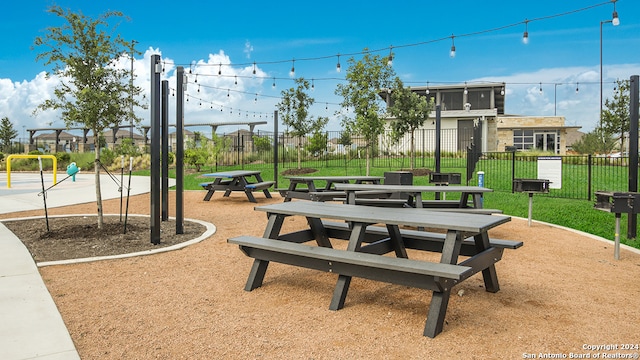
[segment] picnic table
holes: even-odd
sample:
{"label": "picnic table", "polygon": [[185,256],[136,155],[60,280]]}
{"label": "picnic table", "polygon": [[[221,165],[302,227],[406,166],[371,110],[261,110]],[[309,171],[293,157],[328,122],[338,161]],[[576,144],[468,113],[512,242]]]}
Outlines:
{"label": "picnic table", "polygon": [[[483,208],[482,194],[494,191],[488,188],[475,186],[429,186],[407,185],[388,185],[384,184],[380,185],[360,184],[336,184],[334,189],[346,192],[346,202],[349,204],[359,204],[358,194],[364,192],[369,197],[376,192],[383,194],[399,193],[406,194],[411,198],[406,201],[411,207],[422,208],[435,208],[439,209],[450,208],[468,208],[479,209]],[[460,199],[454,201],[440,200],[428,201],[422,199],[422,192],[442,193],[449,192],[457,192],[461,193]]]}
{"label": "picnic table", "polygon": [[[229,243],[239,245],[241,251],[254,260],[245,288],[248,292],[261,286],[270,261],[339,274],[329,309],[338,310],[344,306],[352,276],[430,290],[434,293],[429,308],[423,335],[433,338],[442,331],[449,299],[453,286],[482,271],[486,292],[499,292],[499,284],[494,264],[501,259],[504,248],[515,249],[521,246],[522,242],[489,239],[488,231],[511,220],[509,216],[441,212],[399,208],[392,211],[383,208],[320,202],[296,201],[255,207],[256,211],[267,212],[268,224],[262,237],[242,236],[228,239]],[[294,232],[281,234],[284,219],[290,216],[305,216],[309,228]],[[439,262],[409,259],[407,249],[442,253]],[[441,230],[445,233],[430,233],[399,228],[406,225]],[[349,240],[346,249],[334,248],[330,239]],[[394,252],[396,257],[381,255]],[[458,256],[468,257],[459,263]],[[315,245],[306,243],[314,241]]]}
{"label": "picnic table", "polygon": [[275,183],[272,181],[264,181],[261,176],[260,171],[252,170],[234,170],[232,171],[204,174],[201,176],[215,178],[213,182],[207,182],[198,184],[208,191],[203,200],[208,202],[217,190],[225,191],[224,197],[229,197],[232,191],[243,191],[246,195],[250,202],[257,203],[252,191],[262,190],[267,198],[272,198],[268,189]]}
{"label": "picnic table", "polygon": [[[322,192],[331,191],[335,184],[350,183],[363,184],[361,183],[379,184],[383,177],[377,176],[359,176],[290,176],[284,177],[291,181],[288,188],[279,190],[281,195],[285,198],[284,201],[287,202],[294,198],[299,199],[314,200],[311,196]],[[316,186],[316,182],[324,182],[325,186]]]}

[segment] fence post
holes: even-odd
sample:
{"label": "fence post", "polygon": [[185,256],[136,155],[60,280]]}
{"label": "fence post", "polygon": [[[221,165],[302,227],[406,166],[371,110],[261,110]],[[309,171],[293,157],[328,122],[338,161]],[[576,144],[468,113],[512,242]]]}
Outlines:
{"label": "fence post", "polygon": [[588,193],[587,195],[588,201],[591,201],[592,187],[592,163],[593,159],[591,154],[589,154],[588,157],[588,184],[587,189]]}
{"label": "fence post", "polygon": [[512,174],[511,179],[512,189],[512,193],[516,192],[515,191],[514,185],[515,173],[515,154],[516,152],[514,150],[512,153],[511,151],[512,157]]}

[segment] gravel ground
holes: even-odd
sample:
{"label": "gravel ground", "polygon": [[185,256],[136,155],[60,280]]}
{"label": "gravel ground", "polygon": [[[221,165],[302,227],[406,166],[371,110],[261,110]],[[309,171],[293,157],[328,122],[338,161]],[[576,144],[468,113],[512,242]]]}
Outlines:
{"label": "gravel ground", "polygon": [[[434,339],[423,337],[422,332],[431,295],[429,291],[360,279],[353,279],[344,309],[335,312],[328,309],[337,275],[273,263],[269,268],[263,286],[251,292],[243,290],[252,261],[225,239],[239,235],[261,235],[266,224],[264,213],[256,212],[241,192],[225,199],[217,192],[210,202],[202,202],[203,191],[185,192],[185,216],[213,223],[219,230],[210,238],[180,250],[149,256],[40,268],[41,273],[83,359],[395,359],[461,358],[470,359],[499,358],[507,359],[592,353],[638,354],[639,350],[622,350],[623,343],[638,346],[637,326],[640,322],[640,309],[636,303],[640,296],[640,254],[623,250],[619,261],[613,260],[613,246],[576,233],[536,223],[528,228],[526,220],[516,219],[491,231],[491,237],[524,241],[525,246],[516,250],[506,250],[502,260],[496,266],[501,288],[497,294],[484,291],[482,277],[478,274],[455,287],[449,304],[444,331]],[[94,213],[94,203],[50,209],[53,214]],[[132,197],[130,214],[148,214],[149,194]],[[619,345],[618,350],[605,351],[587,350],[591,345]],[[285,223],[287,229],[302,228],[305,220],[292,218]],[[257,194],[259,205],[283,201],[276,193],[271,200]],[[118,213],[118,200],[105,202],[105,212]],[[37,212],[4,214],[3,218],[41,214]]]}

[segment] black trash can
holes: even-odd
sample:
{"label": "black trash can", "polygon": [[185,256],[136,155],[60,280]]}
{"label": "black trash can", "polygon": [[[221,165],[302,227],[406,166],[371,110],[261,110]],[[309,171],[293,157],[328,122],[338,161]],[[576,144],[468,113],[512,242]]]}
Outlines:
{"label": "black trash can", "polygon": [[[413,185],[413,173],[409,171],[394,171],[390,172],[384,172],[384,184],[391,185]],[[410,195],[403,193],[395,193],[389,198],[402,199],[408,199]]]}

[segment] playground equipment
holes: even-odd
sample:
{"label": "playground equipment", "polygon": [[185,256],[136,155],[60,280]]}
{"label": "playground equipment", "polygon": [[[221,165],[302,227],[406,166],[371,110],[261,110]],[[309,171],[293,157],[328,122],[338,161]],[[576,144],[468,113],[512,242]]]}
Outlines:
{"label": "playground equipment", "polygon": [[[16,154],[12,154],[7,157],[7,188],[11,188],[11,160],[17,158],[23,159],[26,158],[38,159],[45,158],[52,159],[53,163],[53,182],[56,183],[57,181],[57,158],[53,155],[38,155]],[[42,172],[42,167],[40,163],[40,169]]]}
{"label": "playground equipment", "polygon": [[72,176],[72,180],[74,183],[76,179],[75,176],[80,170],[77,166],[75,162],[73,162],[67,166],[67,171],[66,169],[67,175]]}

